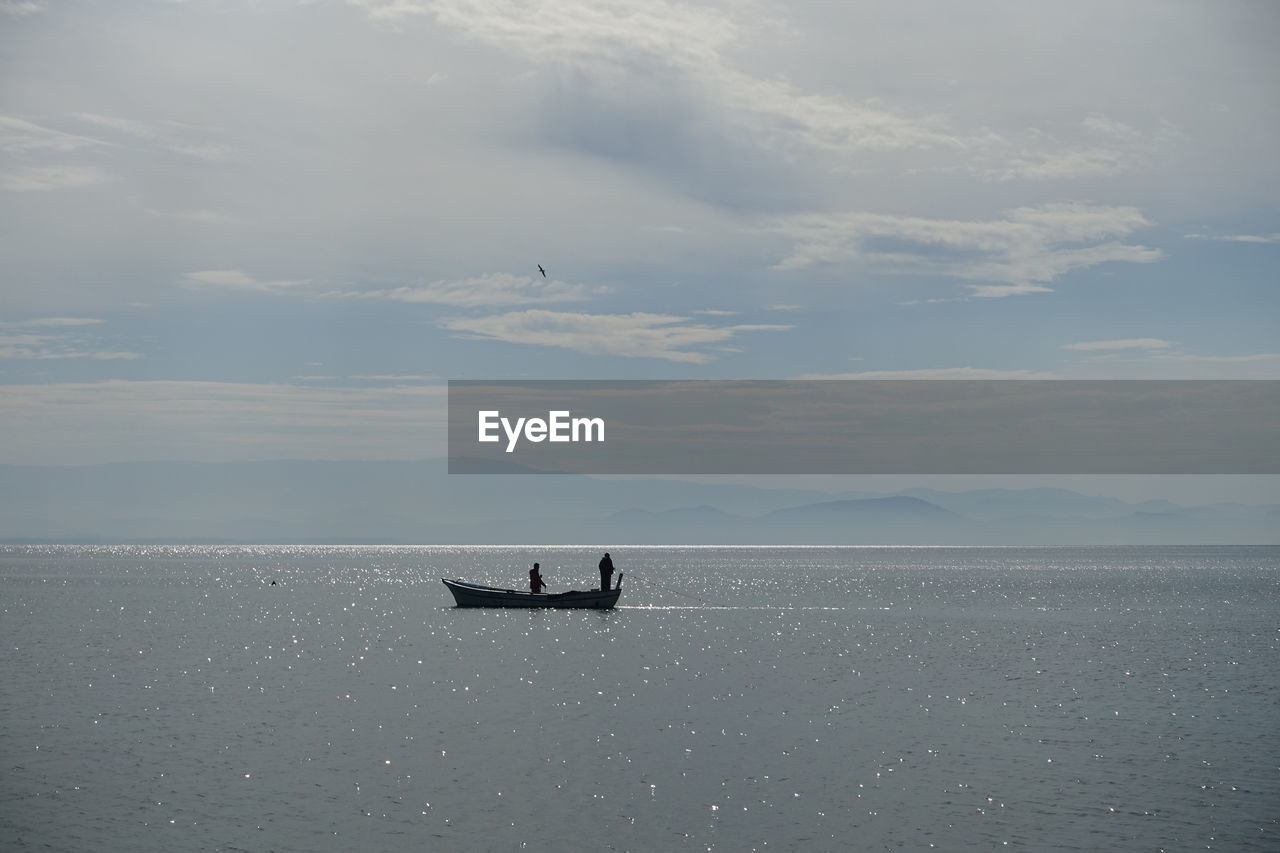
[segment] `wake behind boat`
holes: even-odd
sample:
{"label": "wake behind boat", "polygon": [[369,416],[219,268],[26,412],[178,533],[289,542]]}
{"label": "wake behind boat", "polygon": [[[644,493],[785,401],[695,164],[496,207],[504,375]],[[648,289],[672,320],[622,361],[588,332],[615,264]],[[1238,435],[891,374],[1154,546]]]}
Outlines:
{"label": "wake behind boat", "polygon": [[468,583],[458,579],[441,579],[454,596],[457,607],[577,608],[605,609],[614,607],[620,595],[622,576],[620,572],[616,587],[608,590],[570,591],[553,594],[525,592]]}

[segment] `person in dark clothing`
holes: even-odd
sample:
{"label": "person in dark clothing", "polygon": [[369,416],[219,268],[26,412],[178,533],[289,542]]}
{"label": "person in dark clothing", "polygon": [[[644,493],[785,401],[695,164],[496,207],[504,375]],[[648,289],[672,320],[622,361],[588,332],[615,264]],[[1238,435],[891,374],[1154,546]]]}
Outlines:
{"label": "person in dark clothing", "polygon": [[614,566],[609,554],[605,553],[599,564],[601,580],[600,591],[606,591],[611,589],[611,578],[614,571]]}
{"label": "person in dark clothing", "polygon": [[540,568],[538,563],[534,563],[532,568],[529,572],[529,577],[530,589],[532,593],[537,594],[546,587],[540,574]]}

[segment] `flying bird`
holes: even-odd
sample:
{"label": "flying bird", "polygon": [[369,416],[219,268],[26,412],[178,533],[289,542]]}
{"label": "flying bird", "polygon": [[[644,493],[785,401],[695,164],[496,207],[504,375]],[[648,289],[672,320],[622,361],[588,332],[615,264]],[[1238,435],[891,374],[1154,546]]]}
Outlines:
{"label": "flying bird", "polygon": [[544,268],[543,268],[541,264],[537,264],[538,268],[543,277],[546,278],[546,272]]}

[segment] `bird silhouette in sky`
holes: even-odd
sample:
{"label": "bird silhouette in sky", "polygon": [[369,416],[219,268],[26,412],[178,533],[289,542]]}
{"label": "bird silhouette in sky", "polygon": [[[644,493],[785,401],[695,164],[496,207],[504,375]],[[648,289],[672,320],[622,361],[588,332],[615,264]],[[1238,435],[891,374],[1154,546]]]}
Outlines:
{"label": "bird silhouette in sky", "polygon": [[544,268],[543,268],[541,264],[537,264],[538,268],[543,277],[546,278],[546,272]]}

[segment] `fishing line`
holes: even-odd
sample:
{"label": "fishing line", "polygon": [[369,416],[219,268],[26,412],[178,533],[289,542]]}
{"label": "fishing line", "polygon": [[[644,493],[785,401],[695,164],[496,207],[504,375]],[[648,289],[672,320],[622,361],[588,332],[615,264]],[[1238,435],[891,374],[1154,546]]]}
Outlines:
{"label": "fishing line", "polygon": [[[669,593],[696,601],[705,606],[712,606],[709,602],[695,595],[685,593],[663,584],[659,583],[648,578],[641,578],[646,583],[658,587]],[[630,579],[634,582],[636,578],[635,575],[629,575]]]}

